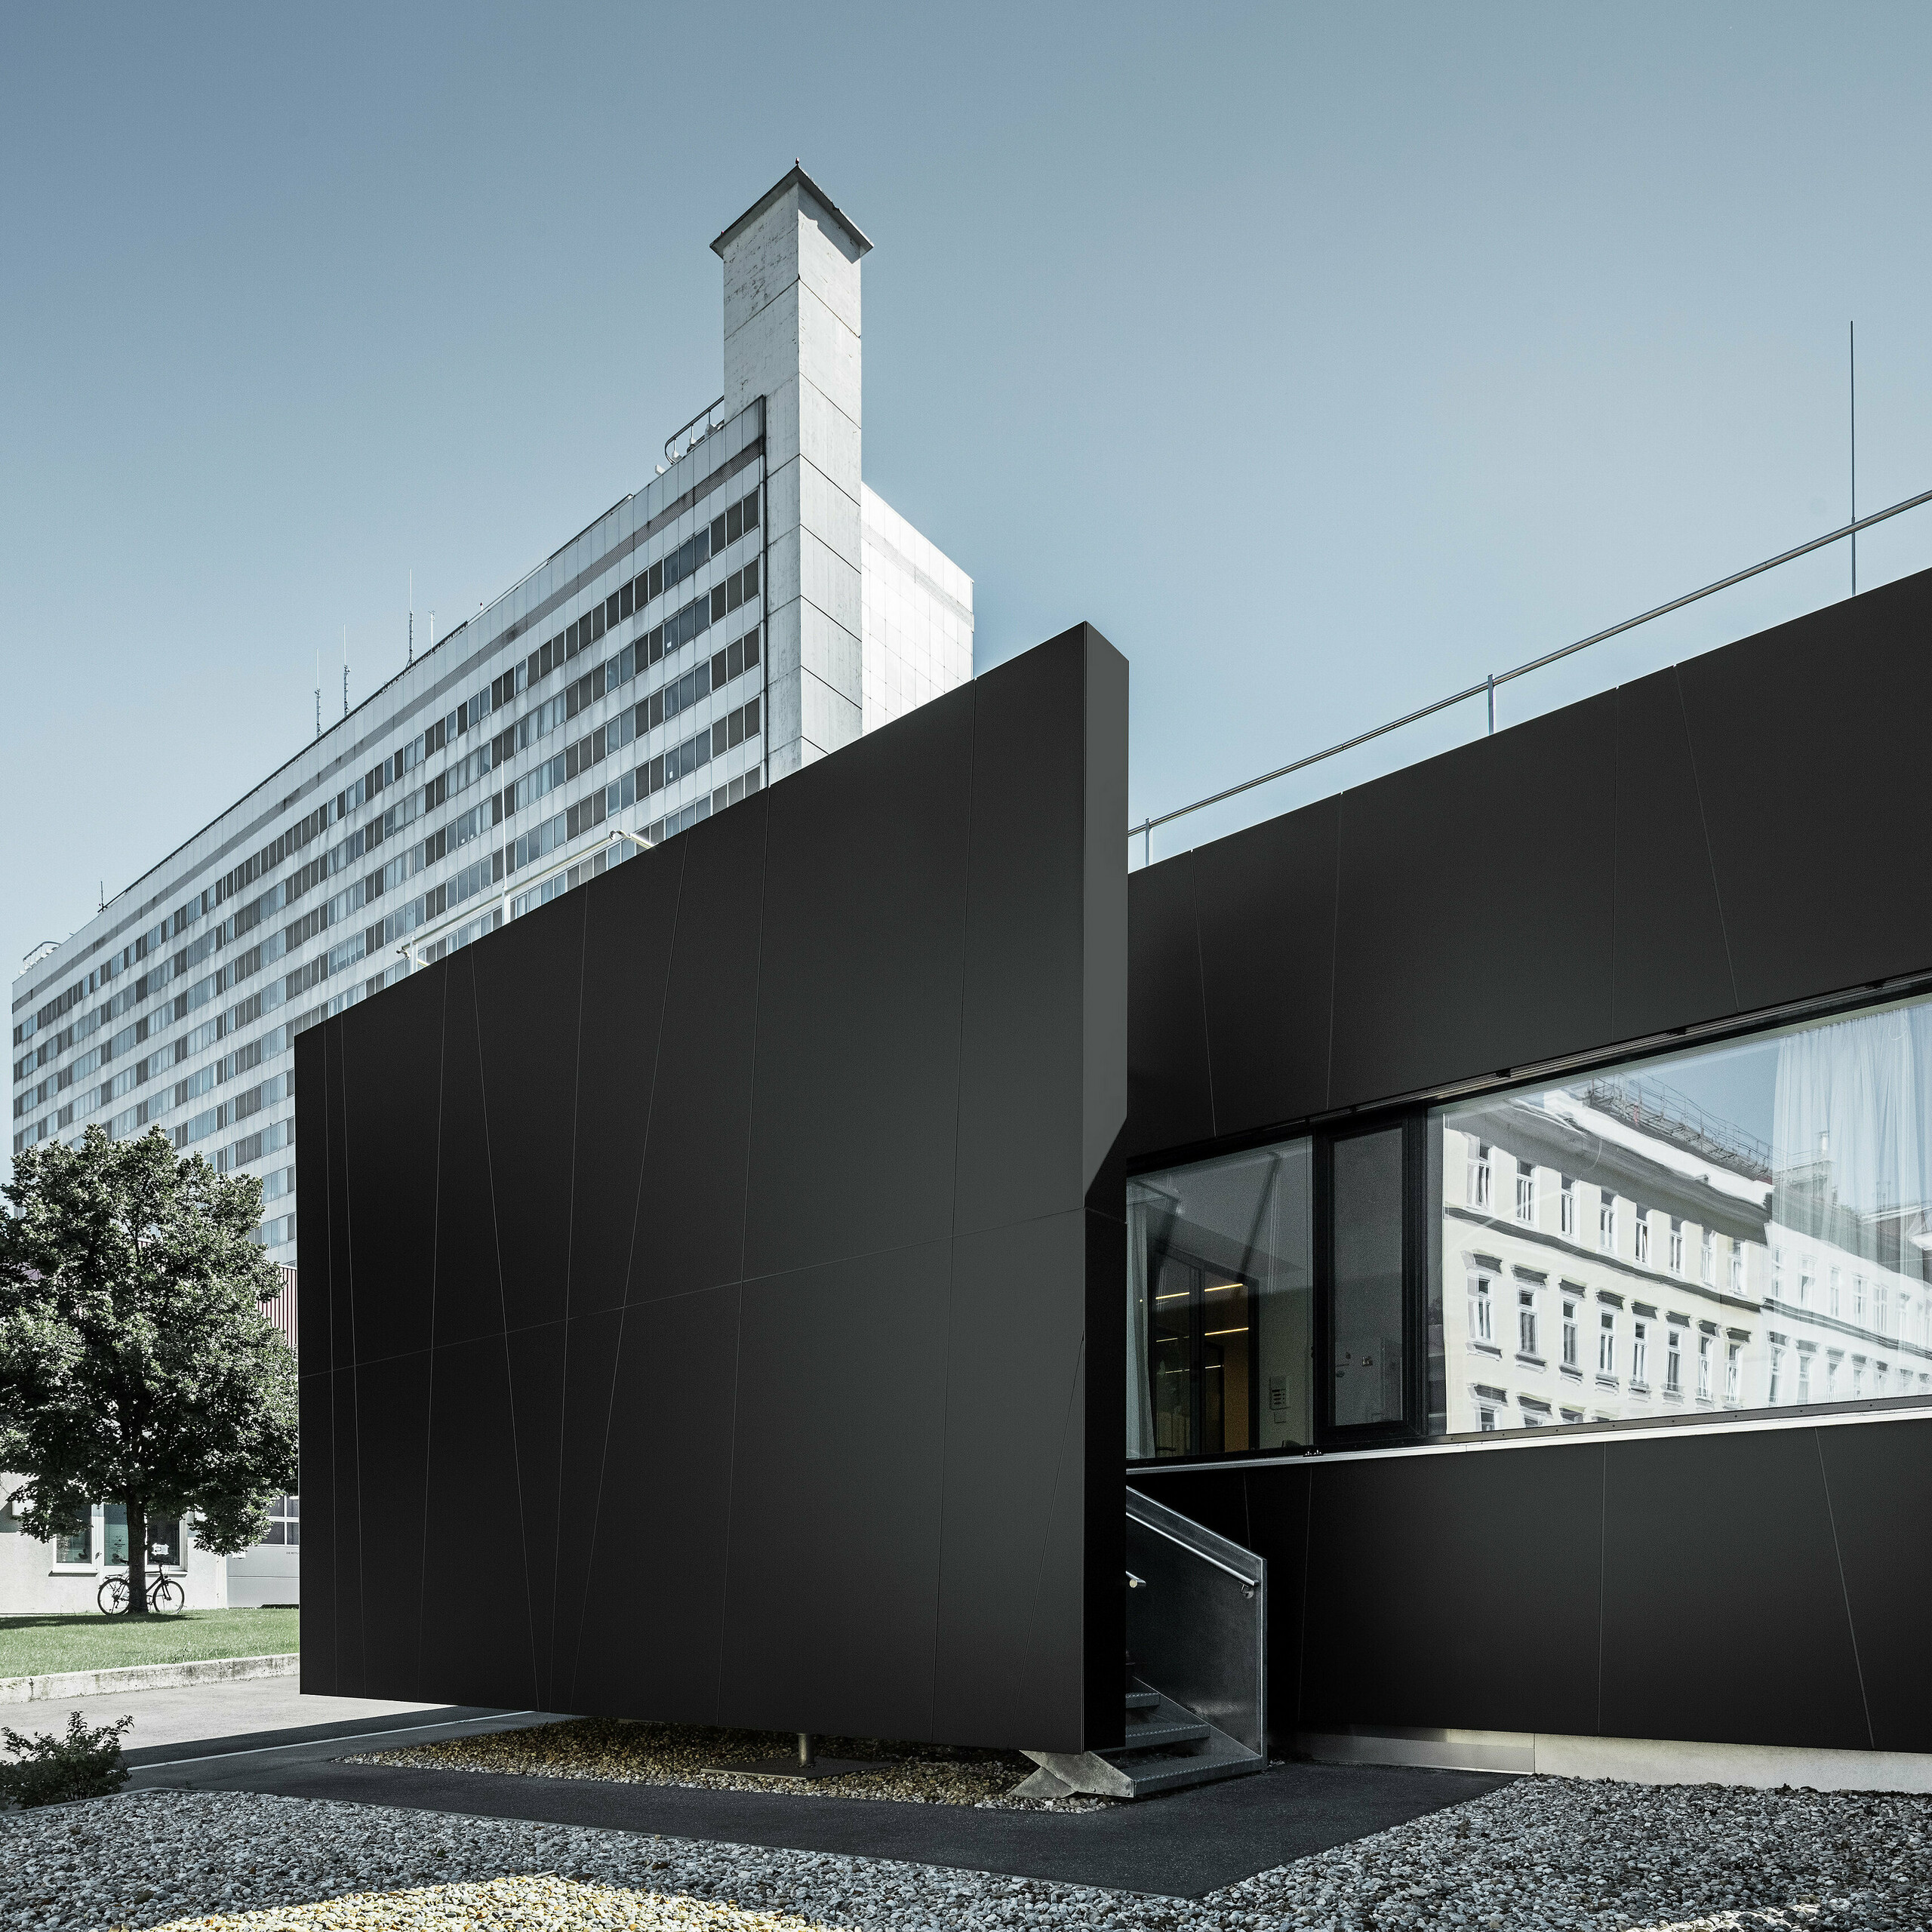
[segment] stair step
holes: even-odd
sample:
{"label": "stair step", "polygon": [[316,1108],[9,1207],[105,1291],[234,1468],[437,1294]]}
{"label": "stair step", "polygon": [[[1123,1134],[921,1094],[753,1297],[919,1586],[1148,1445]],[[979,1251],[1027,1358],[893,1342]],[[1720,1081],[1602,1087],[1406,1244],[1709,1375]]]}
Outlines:
{"label": "stair step", "polygon": [[1097,1754],[1113,1761],[1123,1754],[1137,1752],[1157,1748],[1171,1752],[1181,1746],[1206,1743],[1211,1734],[1209,1726],[1197,1721],[1156,1720],[1128,1724],[1121,1746],[1105,1748]]}
{"label": "stair step", "polygon": [[1265,1760],[1253,1752],[1241,1752],[1239,1755],[1185,1755],[1134,1760],[1121,1767],[1131,1777],[1136,1798],[1176,1787],[1184,1787],[1257,1772],[1265,1768]]}
{"label": "stair step", "polygon": [[1124,1698],[1124,1707],[1128,1712],[1157,1709],[1161,1702],[1161,1694],[1152,1690],[1127,1693]]}

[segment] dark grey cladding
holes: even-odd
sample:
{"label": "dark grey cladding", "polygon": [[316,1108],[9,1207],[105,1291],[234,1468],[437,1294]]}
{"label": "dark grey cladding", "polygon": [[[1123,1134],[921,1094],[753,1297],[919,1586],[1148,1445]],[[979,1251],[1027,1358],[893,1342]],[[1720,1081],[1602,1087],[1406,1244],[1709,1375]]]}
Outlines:
{"label": "dark grey cladding", "polygon": [[1932,840],[1932,787],[1924,783],[1920,721],[1932,708],[1932,571],[1902,580],[1134,873],[1131,884],[1130,1156],[1168,1153],[1522,1066],[1932,968],[1932,899],[1902,883]]}
{"label": "dark grey cladding", "polygon": [[1690,1429],[1663,1439],[1568,1441],[1477,1454],[1324,1460],[1190,1473],[1136,1472],[1136,1487],[1254,1549],[1269,1563],[1269,1727],[1273,1749],[1294,1749],[1297,1734],[1421,1728],[1923,1752],[1932,1749],[1932,1680],[1924,1666],[1923,1610],[1932,1564],[1916,1526],[1932,1502],[1932,1422],[1873,1418],[1861,1425],[1730,1432]]}
{"label": "dark grey cladding", "polygon": [[303,1034],[297,1044],[303,1300],[305,1690],[1075,1751],[1119,1735],[1123,1128],[1126,1110],[1126,664],[1081,626]]}

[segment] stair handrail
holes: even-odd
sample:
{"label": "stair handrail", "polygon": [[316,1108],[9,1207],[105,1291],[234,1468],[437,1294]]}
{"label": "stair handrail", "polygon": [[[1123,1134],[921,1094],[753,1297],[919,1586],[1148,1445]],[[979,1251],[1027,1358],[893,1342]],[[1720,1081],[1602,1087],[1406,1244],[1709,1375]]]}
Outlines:
{"label": "stair handrail", "polygon": [[1127,1514],[1147,1528],[1227,1574],[1251,1589],[1260,1584],[1265,1575],[1265,1558],[1129,1486],[1126,1488]]}

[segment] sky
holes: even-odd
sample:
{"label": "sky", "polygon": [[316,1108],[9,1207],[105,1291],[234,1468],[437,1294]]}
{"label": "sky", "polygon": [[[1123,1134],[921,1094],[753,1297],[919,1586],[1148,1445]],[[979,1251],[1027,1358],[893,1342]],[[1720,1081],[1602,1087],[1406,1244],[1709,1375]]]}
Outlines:
{"label": "sky", "polygon": [[[403,663],[410,599],[445,632],[653,474],[663,439],[720,388],[720,269],[709,241],[798,158],[876,244],[863,269],[866,479],[975,579],[980,669],[1088,619],[1132,662],[1132,818],[1161,813],[1298,757],[1838,525],[1851,502],[1847,323],[1857,325],[1857,503],[1866,512],[1932,487],[1932,10],[1912,5],[1002,7],[338,5],[326,8],[0,6],[0,657],[6,671],[2,953],[63,937],[295,751],[312,734],[318,659],[325,715],[365,695]],[[1847,595],[1844,544],[1503,688],[1498,728]],[[1485,728],[1474,703],[1157,832],[1155,858],[1457,744]],[[1860,540],[1861,589],[1932,565],[1932,505]],[[1472,826],[1472,860],[1507,863],[1508,827]]]}

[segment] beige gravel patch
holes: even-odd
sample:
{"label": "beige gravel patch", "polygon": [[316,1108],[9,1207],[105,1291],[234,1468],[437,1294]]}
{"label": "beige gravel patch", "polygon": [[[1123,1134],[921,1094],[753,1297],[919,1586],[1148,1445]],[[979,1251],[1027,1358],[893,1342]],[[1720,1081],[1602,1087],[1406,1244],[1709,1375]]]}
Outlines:
{"label": "beige gravel patch", "polygon": [[1083,1811],[1109,1808],[1117,1801],[1082,1795],[1051,1801],[1015,1798],[1012,1791],[1037,1767],[1018,1752],[850,1737],[824,1737],[817,1742],[820,1757],[888,1760],[881,1770],[809,1782],[731,1774],[733,1764],[788,1753],[796,1747],[793,1735],[636,1721],[589,1718],[446,1740],[395,1750],[357,1753],[346,1761],[541,1777],[572,1778],[966,1806],[980,1808]]}
{"label": "beige gravel patch", "polygon": [[540,1874],[399,1890],[352,1894],[305,1905],[177,1919],[157,1932],[577,1932],[577,1928],[595,1928],[595,1932],[812,1932],[825,1921],[737,1907],[732,1903],[638,1890]]}

